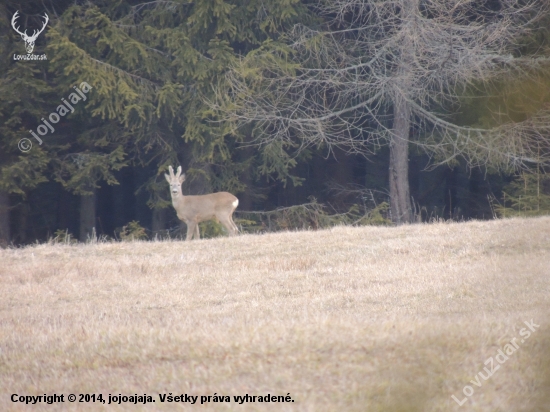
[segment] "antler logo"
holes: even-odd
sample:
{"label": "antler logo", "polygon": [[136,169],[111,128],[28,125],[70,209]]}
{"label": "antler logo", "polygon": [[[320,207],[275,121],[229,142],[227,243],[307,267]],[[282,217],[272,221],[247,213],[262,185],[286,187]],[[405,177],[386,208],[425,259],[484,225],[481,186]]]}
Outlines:
{"label": "antler logo", "polygon": [[17,26],[16,28],[16,21],[18,17],[18,11],[16,11],[11,21],[13,29],[19,34],[20,34],[22,38],[25,42],[25,46],[28,54],[32,53],[34,48],[35,42],[38,36],[45,28],[49,20],[48,16],[45,12],[43,17],[45,20],[43,26],[40,30],[34,30],[33,35],[29,37],[26,32],[21,32]]}

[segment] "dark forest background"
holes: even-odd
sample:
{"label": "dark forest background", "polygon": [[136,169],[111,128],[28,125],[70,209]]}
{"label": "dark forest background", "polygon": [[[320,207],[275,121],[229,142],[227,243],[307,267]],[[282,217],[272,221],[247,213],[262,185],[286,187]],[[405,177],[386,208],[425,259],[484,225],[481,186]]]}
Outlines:
{"label": "dark forest background", "polygon": [[[202,0],[197,2],[165,1],[4,1],[0,6],[0,240],[3,245],[27,244],[69,234],[82,241],[97,236],[121,239],[133,231],[139,237],[180,236],[181,225],[171,205],[168,186],[163,176],[169,165],[182,166],[188,177],[183,188],[184,194],[201,194],[224,190],[234,194],[241,200],[234,219],[245,231],[308,228],[340,223],[357,224],[392,224],[388,206],[388,147],[382,146],[365,156],[319,145],[298,152],[287,146],[252,146],[253,129],[234,130],[218,120],[207,102],[228,66],[298,23],[320,26],[323,22],[306,1],[272,0]],[[516,215],[550,214],[550,181],[543,166],[521,171],[468,167],[460,161],[437,168],[427,155],[411,146],[409,161],[410,192],[416,221],[486,219]],[[487,97],[466,89],[464,103],[453,119],[460,124],[481,125],[497,111],[505,111],[514,106],[514,95],[500,95],[497,84],[493,95]],[[28,131],[36,131],[41,118],[48,116],[83,81],[92,87],[85,100],[74,106],[76,111],[55,124],[55,132],[44,135],[41,146]],[[50,17],[45,30],[37,39],[33,54],[46,54],[47,61],[14,61],[13,54],[25,54],[24,42],[10,24],[16,10],[19,14],[18,25],[29,33],[42,27],[44,12]],[[547,83],[521,82],[515,89],[546,105],[550,96]],[[543,26],[528,39],[544,56],[550,41],[548,31]],[[18,141],[28,137],[34,146],[24,154],[18,147]],[[221,231],[216,225],[204,225],[202,233],[213,236]]]}

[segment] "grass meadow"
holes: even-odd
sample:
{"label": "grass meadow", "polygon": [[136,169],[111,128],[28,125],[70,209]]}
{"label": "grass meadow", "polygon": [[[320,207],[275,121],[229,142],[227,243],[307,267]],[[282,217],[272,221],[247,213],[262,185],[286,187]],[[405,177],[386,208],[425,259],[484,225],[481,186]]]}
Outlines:
{"label": "grass meadow", "polygon": [[[539,218],[424,224],[396,227],[338,227],[328,230],[252,235],[187,242],[171,241],[104,243],[80,245],[47,244],[0,250],[0,411],[80,410],[129,411],[181,410],[215,411],[550,411],[550,217]],[[64,394],[66,403],[29,405],[11,402],[11,395],[39,395]],[[234,402],[234,396],[290,395],[294,403]],[[107,404],[109,395],[151,395],[155,404]],[[102,394],[107,403],[67,403],[70,394]],[[159,394],[199,396],[196,404],[160,402]],[[200,396],[230,396],[231,402],[200,402]],[[537,325],[526,338],[526,320]],[[501,364],[496,360],[501,350],[510,354]]]}

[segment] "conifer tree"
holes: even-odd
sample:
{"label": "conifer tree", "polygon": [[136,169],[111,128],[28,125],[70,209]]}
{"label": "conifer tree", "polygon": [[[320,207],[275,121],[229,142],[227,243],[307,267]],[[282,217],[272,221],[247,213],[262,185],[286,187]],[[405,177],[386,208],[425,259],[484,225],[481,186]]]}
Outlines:
{"label": "conifer tree", "polygon": [[[242,135],[232,135],[227,127],[217,122],[204,100],[212,95],[212,87],[233,61],[298,20],[306,9],[297,1],[231,1],[208,0],[199,2],[152,2],[133,5],[103,6],[100,2],[71,6],[50,29],[48,35],[48,52],[52,55],[51,70],[59,77],[58,88],[60,93],[83,80],[94,88],[86,105],[79,114],[77,137],[70,142],[60,139],[69,146],[57,153],[55,178],[75,193],[86,195],[101,180],[117,184],[111,172],[127,164],[143,166],[155,164],[159,177],[169,165],[186,163],[189,176],[207,176],[203,181],[210,184],[209,191],[222,189],[237,192],[244,190],[243,176],[252,168],[252,175],[276,173],[279,179],[287,179],[296,161],[289,158],[281,162],[280,153],[272,154],[268,151],[241,157],[234,151]],[[165,207],[169,204],[161,195],[166,189],[161,178],[154,177],[143,186],[151,192],[150,206]]]}
{"label": "conifer tree", "polygon": [[[6,245],[11,241],[10,222],[14,203],[25,200],[29,191],[35,188],[41,183],[47,181],[46,172],[51,156],[46,149],[38,144],[28,131],[36,127],[38,121],[46,112],[46,100],[52,89],[44,79],[47,65],[42,62],[16,62],[11,58],[15,54],[24,54],[24,46],[20,37],[12,30],[10,20],[12,16],[5,5],[0,5],[0,55],[5,56],[0,61],[0,243]],[[40,50],[42,44],[37,44],[34,50]],[[35,147],[26,153],[21,153],[28,150],[33,143]]]}

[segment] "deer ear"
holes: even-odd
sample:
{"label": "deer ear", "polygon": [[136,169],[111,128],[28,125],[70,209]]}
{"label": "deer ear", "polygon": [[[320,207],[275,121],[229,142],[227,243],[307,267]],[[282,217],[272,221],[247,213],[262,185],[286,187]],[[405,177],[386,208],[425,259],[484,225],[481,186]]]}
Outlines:
{"label": "deer ear", "polygon": [[168,183],[171,184],[171,180],[168,174],[164,174],[165,177]]}
{"label": "deer ear", "polygon": [[180,184],[184,182],[186,177],[185,178],[185,174],[181,175],[179,178]]}

